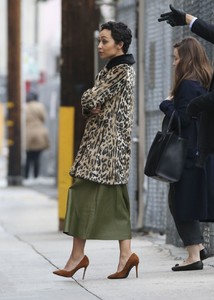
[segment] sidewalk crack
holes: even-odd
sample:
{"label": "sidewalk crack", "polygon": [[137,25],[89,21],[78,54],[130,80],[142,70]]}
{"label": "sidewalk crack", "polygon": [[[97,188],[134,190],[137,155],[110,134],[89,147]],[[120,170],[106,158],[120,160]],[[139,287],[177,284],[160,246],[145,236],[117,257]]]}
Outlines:
{"label": "sidewalk crack", "polygon": [[[59,269],[54,263],[38,250],[37,250],[35,246],[29,242],[23,239],[19,236],[15,234],[14,237],[21,242],[25,243],[26,244],[31,247],[34,251],[44,259],[50,264],[56,268]],[[73,277],[71,277],[77,284],[87,292],[89,293],[98,299],[102,300],[104,300],[89,290],[83,285]]]}
{"label": "sidewalk crack", "polygon": [[53,266],[56,268],[59,268],[53,263],[51,263],[53,262],[49,259],[38,250],[36,249],[34,245],[27,241],[23,239],[19,236],[15,234],[14,233],[14,237],[18,240],[26,244],[31,247],[34,251],[48,262]]}

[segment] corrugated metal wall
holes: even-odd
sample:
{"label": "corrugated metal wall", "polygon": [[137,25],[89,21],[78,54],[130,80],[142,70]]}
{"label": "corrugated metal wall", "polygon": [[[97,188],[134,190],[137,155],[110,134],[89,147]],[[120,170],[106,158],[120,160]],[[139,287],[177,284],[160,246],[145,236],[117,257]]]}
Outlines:
{"label": "corrugated metal wall", "polygon": [[[161,127],[163,115],[159,110],[159,103],[166,98],[169,92],[171,81],[171,57],[172,51],[170,46],[172,32],[169,26],[164,26],[158,23],[157,19],[161,12],[166,10],[169,5],[169,1],[163,0],[165,1],[145,0],[145,20],[144,24],[145,56],[145,103],[146,125],[146,155],[147,155],[149,148],[156,133]],[[164,233],[166,229],[167,217],[167,197],[168,189],[167,185],[145,176],[146,198],[144,220],[144,229]]]}

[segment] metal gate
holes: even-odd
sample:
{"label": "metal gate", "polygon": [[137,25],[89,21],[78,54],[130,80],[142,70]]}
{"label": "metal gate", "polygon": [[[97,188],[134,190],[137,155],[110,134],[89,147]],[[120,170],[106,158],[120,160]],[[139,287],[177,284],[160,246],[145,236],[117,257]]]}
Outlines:
{"label": "metal gate", "polygon": [[[169,1],[163,1],[147,0],[143,2],[145,7],[144,30],[144,50],[145,56],[144,60],[145,82],[145,134],[145,157],[146,157],[150,146],[157,131],[160,130],[163,116],[159,109],[159,103],[168,96],[171,83],[171,55],[172,51],[170,46],[172,31],[168,26],[160,26],[157,19],[161,11],[165,11],[169,5]],[[151,230],[157,232],[165,233],[167,221],[167,200],[168,186],[151,178],[145,177],[145,195],[144,224],[144,230]]]}

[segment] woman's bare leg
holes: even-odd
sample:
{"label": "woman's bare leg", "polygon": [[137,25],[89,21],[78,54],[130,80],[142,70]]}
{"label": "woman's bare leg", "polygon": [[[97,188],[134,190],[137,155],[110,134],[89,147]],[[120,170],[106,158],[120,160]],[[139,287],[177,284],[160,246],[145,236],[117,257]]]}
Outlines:
{"label": "woman's bare leg", "polygon": [[205,248],[203,244],[201,244],[203,243],[199,244],[199,249],[200,251],[204,249]]}
{"label": "woman's bare leg", "polygon": [[178,265],[182,266],[194,263],[198,261],[200,261],[200,244],[198,244],[196,245],[187,246],[186,248],[188,252],[188,256],[186,260],[181,264]]}
{"label": "woman's bare leg", "polygon": [[117,272],[120,272],[124,267],[127,261],[131,255],[132,254],[131,249],[131,240],[120,240],[119,243],[120,254],[119,258],[119,262]]}
{"label": "woman's bare leg", "polygon": [[84,256],[84,251],[86,240],[81,239],[76,237],[74,237],[73,240],[73,244],[71,253],[69,258],[63,270],[70,271],[76,267],[82,259]]}

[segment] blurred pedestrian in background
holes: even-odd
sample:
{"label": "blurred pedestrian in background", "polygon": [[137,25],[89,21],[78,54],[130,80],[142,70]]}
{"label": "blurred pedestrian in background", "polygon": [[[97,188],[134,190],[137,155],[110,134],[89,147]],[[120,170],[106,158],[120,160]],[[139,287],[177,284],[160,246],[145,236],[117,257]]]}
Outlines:
{"label": "blurred pedestrian in background", "polygon": [[[107,22],[100,27],[98,51],[101,58],[109,61],[106,65],[98,74],[95,81],[94,87],[85,91],[81,99],[82,109],[83,114],[87,119],[85,130],[79,150],[70,173],[74,178],[74,183],[69,191],[64,233],[73,236],[73,244],[70,256],[63,270],[54,271],[54,274],[66,277],[72,277],[80,268],[84,268],[83,278],[89,263],[88,257],[84,253],[86,239],[119,240],[120,257],[117,272],[107,277],[111,279],[119,279],[127,277],[132,268],[136,267],[136,277],[139,260],[137,255],[131,252],[131,231],[129,198],[127,188],[128,179],[131,141],[131,134],[133,119],[134,94],[135,74],[133,66],[135,62],[132,54],[126,54],[132,39],[132,32],[123,22]],[[102,267],[105,268],[105,262]]]}
{"label": "blurred pedestrian in background", "polygon": [[26,132],[25,145],[26,152],[25,175],[25,179],[29,179],[30,171],[32,170],[34,179],[38,178],[40,174],[40,158],[42,151],[49,147],[49,137],[47,128],[45,124],[46,118],[46,114],[44,105],[38,101],[38,96],[36,92],[29,92],[27,95],[25,111],[26,123],[26,129],[25,127]]}
{"label": "blurred pedestrian in background", "polygon": [[199,119],[191,119],[187,113],[187,108],[192,99],[198,96],[207,94],[212,74],[212,69],[202,45],[193,37],[187,37],[174,45],[174,58],[173,62],[174,68],[174,83],[169,97],[160,103],[160,108],[169,120],[174,110],[175,112],[174,130],[178,132],[178,118],[180,119],[181,129],[181,137],[188,139],[188,149],[184,167],[181,178],[178,182],[170,183],[169,196],[169,206],[179,234],[188,252],[188,256],[183,263],[175,265],[172,269],[174,271],[200,270],[204,268],[202,261],[208,257],[207,249],[203,245],[204,241],[200,229],[200,221],[214,221],[214,160],[212,156],[207,159],[205,166],[200,168],[196,166],[198,151],[197,143],[198,133]]}

